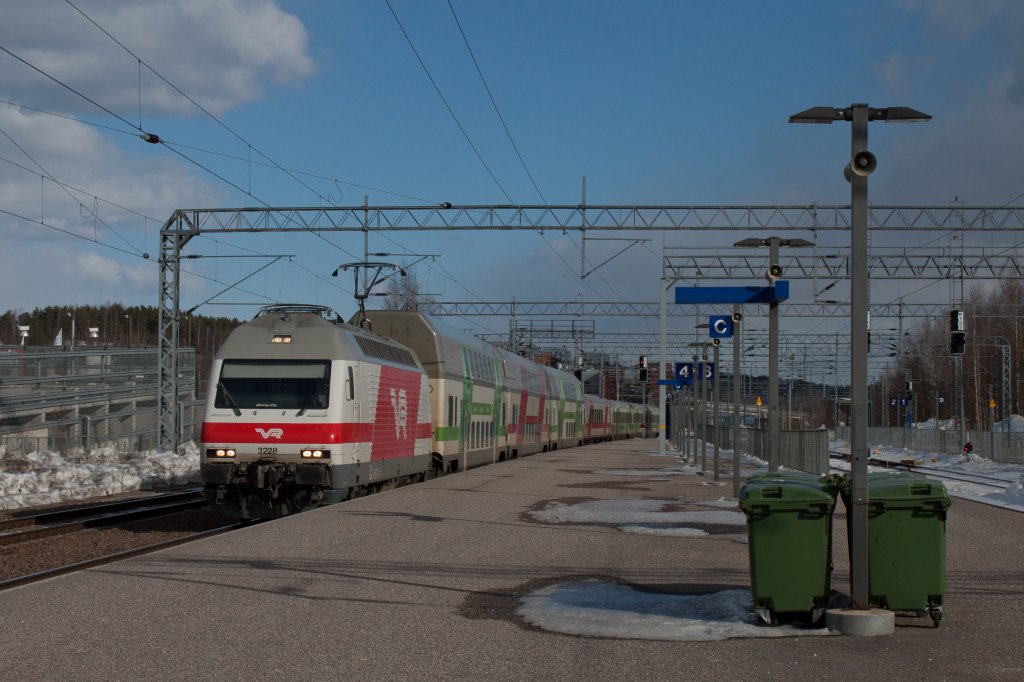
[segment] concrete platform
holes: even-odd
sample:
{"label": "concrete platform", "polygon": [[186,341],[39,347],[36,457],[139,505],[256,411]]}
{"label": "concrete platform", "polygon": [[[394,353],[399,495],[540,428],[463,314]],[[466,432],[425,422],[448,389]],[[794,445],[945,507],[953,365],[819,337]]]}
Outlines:
{"label": "concrete platform", "polygon": [[[886,637],[810,636],[683,642],[562,635],[531,627],[515,616],[520,595],[581,576],[633,584],[654,592],[690,594],[750,586],[744,529],[712,524],[704,537],[668,537],[627,532],[602,522],[542,523],[527,512],[585,500],[675,500],[678,510],[721,509],[707,503],[732,493],[700,476],[668,474],[679,460],[654,456],[656,441],[641,440],[546,453],[391,491],[165,551],[0,593],[0,680],[223,679],[533,680],[546,679],[955,679],[1016,680],[1024,677],[1024,660],[1017,644],[1024,620],[1024,515],[956,499],[949,518],[947,587],[942,626],[935,630],[929,618],[895,617],[895,633]],[[844,517],[836,514],[833,588],[849,592]]]}

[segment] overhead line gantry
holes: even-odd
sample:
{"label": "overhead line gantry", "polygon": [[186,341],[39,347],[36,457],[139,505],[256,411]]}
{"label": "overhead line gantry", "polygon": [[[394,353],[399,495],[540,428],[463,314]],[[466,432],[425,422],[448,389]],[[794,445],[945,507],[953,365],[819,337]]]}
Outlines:
{"label": "overhead line gantry", "polygon": [[[180,264],[183,249],[194,236],[217,233],[419,231],[442,230],[481,230],[580,231],[585,240],[587,232],[693,230],[725,231],[730,230],[781,232],[843,230],[850,229],[850,205],[747,205],[725,206],[687,205],[454,205],[447,203],[434,206],[392,206],[225,208],[176,210],[160,229],[159,283],[158,446],[176,451],[180,434],[177,401],[178,382],[177,351],[180,317]],[[868,230],[1024,232],[1024,207],[945,206],[873,206],[868,209]]]}

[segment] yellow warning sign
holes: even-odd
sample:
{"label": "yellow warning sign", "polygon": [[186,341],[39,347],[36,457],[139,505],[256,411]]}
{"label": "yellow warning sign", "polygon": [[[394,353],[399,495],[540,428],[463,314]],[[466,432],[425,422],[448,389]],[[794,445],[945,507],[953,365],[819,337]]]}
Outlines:
{"label": "yellow warning sign", "polygon": [[989,408],[995,408],[996,406],[996,400],[995,402],[994,398],[990,398],[989,404]]}
{"label": "yellow warning sign", "polygon": [[756,404],[757,406],[761,406],[762,404],[762,400],[760,396],[756,397]]}

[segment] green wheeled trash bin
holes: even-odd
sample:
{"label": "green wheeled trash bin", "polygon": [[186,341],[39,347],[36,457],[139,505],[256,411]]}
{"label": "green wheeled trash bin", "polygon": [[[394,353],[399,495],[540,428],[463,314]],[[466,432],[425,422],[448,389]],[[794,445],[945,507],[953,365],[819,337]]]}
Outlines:
{"label": "green wheeled trash bin", "polygon": [[740,491],[740,506],[747,518],[748,542],[751,582],[755,611],[765,623],[777,623],[779,614],[807,613],[812,623],[819,621],[825,612],[831,589],[831,519],[835,504],[834,492],[830,481],[808,474],[775,472],[750,479]]}
{"label": "green wheeled trash bin", "polygon": [[[945,530],[947,513],[951,500],[943,484],[917,475],[899,474],[870,474],[868,479],[868,587],[870,604],[893,611],[910,611],[930,615],[936,628],[941,623],[945,584]],[[842,490],[844,503],[849,508],[851,491],[848,483]]]}

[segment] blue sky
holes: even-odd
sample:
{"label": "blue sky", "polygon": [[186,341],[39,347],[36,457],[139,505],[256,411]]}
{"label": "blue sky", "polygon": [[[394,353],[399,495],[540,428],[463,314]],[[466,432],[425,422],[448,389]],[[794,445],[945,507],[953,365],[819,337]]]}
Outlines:
{"label": "blue sky", "polygon": [[[126,119],[120,120],[0,52],[0,98],[17,106],[0,104],[0,220],[0,310],[108,302],[157,304],[157,267],[139,254],[157,252],[159,223],[177,207],[361,204],[388,205],[448,201],[458,204],[537,203],[541,200],[514,153],[480,81],[446,0],[391,0],[392,7],[449,104],[499,182],[492,181],[437,95],[384,0],[142,0],[131,3],[51,0],[23,4],[5,13],[0,45]],[[1019,202],[1024,186],[1017,161],[1024,147],[1020,123],[1024,94],[1024,9],[1009,0],[883,0],[852,2],[451,2],[523,159],[548,203],[579,203],[582,175],[591,204],[848,204],[849,188],[840,175],[849,151],[849,125],[790,126],[787,116],[814,105],[912,106],[935,117],[927,125],[871,125],[870,147],[880,160],[870,188],[875,203],[1000,205]],[[669,233],[622,256],[583,282],[578,276],[578,234],[434,233],[373,236],[370,250],[444,254],[438,261],[413,268],[424,289],[448,300],[656,300],[661,246],[729,246],[741,234]],[[190,243],[190,254],[294,254],[217,301],[314,301],[352,312],[350,282],[328,274],[353,257],[313,236],[234,235]],[[194,260],[188,266],[224,284],[186,276],[181,306],[192,307],[266,262],[263,258]],[[203,115],[86,19],[76,7],[225,124]],[[209,153],[260,160],[249,144],[280,165],[303,173],[303,184],[275,170]],[[255,308],[206,305],[199,312],[249,317]],[[361,237],[335,234],[329,239],[354,255],[362,252]],[[150,145],[129,134],[137,124],[176,146]],[[251,197],[173,152],[174,148],[241,188],[251,189]],[[56,179],[82,190],[74,202],[35,165]],[[506,329],[501,320],[463,320],[460,325]],[[587,244],[594,265],[614,247]],[[941,284],[920,295],[941,302],[949,287]],[[121,133],[56,117],[54,113],[117,128]],[[872,297],[893,295],[892,284]]]}

